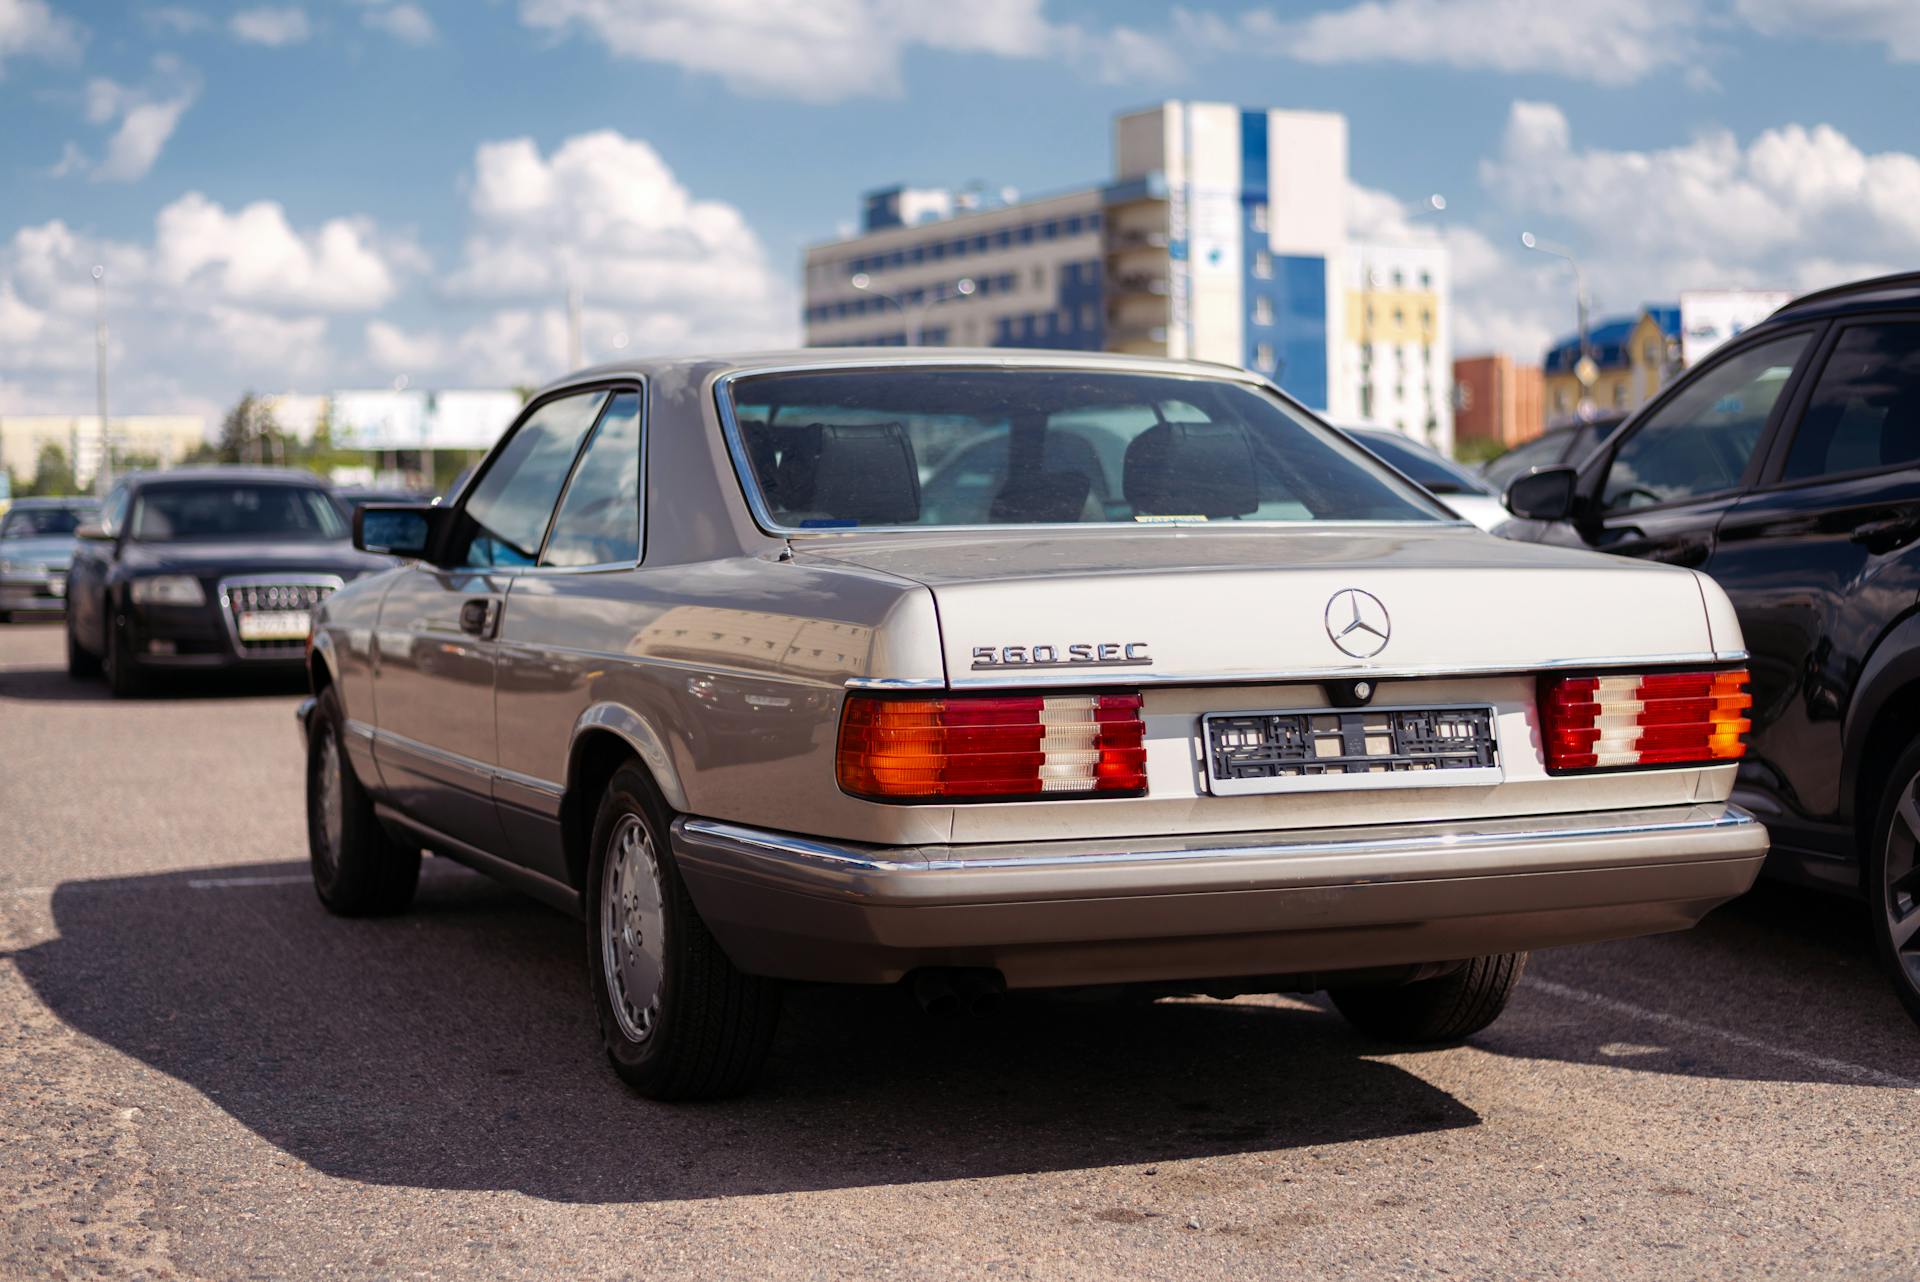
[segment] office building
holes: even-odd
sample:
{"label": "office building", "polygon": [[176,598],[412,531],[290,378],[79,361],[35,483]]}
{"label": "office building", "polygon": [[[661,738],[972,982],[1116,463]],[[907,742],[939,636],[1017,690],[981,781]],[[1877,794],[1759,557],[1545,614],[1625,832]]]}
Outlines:
{"label": "office building", "polygon": [[[803,320],[807,344],[1037,347],[1162,355],[1234,364],[1268,374],[1308,406],[1339,420],[1391,424],[1448,449],[1452,436],[1445,250],[1438,245],[1357,247],[1346,238],[1347,124],[1339,114],[1169,102],[1115,119],[1112,176],[1107,182],[1026,201],[901,186],[867,194],[860,234],[807,249]],[[1348,314],[1371,295],[1379,306],[1371,321]]]}

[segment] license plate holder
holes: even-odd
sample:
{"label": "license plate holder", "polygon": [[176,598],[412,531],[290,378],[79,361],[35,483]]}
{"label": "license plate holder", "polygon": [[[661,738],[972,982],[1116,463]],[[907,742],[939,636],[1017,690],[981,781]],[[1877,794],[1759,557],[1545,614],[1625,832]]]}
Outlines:
{"label": "license plate holder", "polygon": [[241,642],[304,640],[311,629],[311,612],[294,610],[244,612],[238,615],[236,621],[236,630]]}
{"label": "license plate holder", "polygon": [[1208,713],[1202,716],[1202,748],[1209,791],[1215,795],[1384,789],[1398,787],[1491,786],[1505,778],[1498,754],[1497,713],[1487,704],[1449,706],[1259,710]]}

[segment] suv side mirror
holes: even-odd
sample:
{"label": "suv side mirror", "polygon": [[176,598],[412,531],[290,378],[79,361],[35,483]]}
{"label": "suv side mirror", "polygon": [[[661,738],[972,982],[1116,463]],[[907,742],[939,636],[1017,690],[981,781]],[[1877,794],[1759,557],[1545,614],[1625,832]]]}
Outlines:
{"label": "suv side mirror", "polygon": [[1538,467],[1529,473],[1515,478],[1508,486],[1503,497],[1504,506],[1517,518],[1542,521],[1564,520],[1572,515],[1578,474],[1574,468],[1565,466]]}
{"label": "suv side mirror", "polygon": [[353,543],[358,550],[413,559],[426,559],[437,542],[437,536],[450,514],[450,509],[423,505],[369,504],[356,509],[353,519]]}

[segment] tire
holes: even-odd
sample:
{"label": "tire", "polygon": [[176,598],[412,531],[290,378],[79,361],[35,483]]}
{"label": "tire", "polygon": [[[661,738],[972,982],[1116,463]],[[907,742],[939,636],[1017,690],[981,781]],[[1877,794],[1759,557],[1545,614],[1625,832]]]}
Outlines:
{"label": "tire", "polygon": [[586,946],[589,981],[605,1050],[617,1075],[637,1093],[658,1100],[710,1099],[736,1095],[751,1087],[768,1054],[778,1018],[781,990],[777,982],[736,971],[700,918],[675,866],[668,842],[668,813],[645,771],[631,762],[616,771],[601,802],[593,827],[586,891]]}
{"label": "tire", "polygon": [[344,743],[344,717],[336,690],[328,688],[320,695],[310,721],[306,775],[307,813],[310,862],[316,894],[328,911],[341,916],[391,915],[407,909],[417,888],[421,859],[419,846],[395,840],[374,813],[372,800],[354,773]]}
{"label": "tire", "polygon": [[1330,996],[1342,1015],[1363,1032],[1386,1041],[1409,1043],[1441,1043],[1461,1040],[1488,1027],[1505,1009],[1524,969],[1529,954],[1517,953],[1480,957],[1445,975],[1399,986],[1332,989]]}
{"label": "tire", "polygon": [[75,631],[75,623],[70,609],[65,625],[67,673],[69,677],[76,680],[96,678],[101,674],[101,664],[98,657],[82,647]]}
{"label": "tire", "polygon": [[1870,836],[1865,872],[1871,931],[1876,955],[1910,1016],[1920,1024],[1920,796],[1920,742],[1914,743],[1896,761]]}
{"label": "tire", "polygon": [[116,698],[137,696],[144,691],[146,684],[144,677],[130,657],[126,640],[121,629],[109,618],[106,628],[107,647],[103,665],[111,694]]}

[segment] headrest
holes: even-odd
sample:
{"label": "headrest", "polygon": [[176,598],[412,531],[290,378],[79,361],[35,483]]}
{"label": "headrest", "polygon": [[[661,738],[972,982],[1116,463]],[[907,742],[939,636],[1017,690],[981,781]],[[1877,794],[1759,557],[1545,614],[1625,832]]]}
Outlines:
{"label": "headrest", "polygon": [[1240,425],[1225,423],[1161,423],[1141,433],[1127,446],[1123,466],[1123,494],[1137,515],[1249,516],[1259,508],[1256,462],[1251,439]]}
{"label": "headrest", "polygon": [[868,524],[910,524],[921,514],[918,470],[910,439],[900,422],[867,424],[812,424],[777,434],[783,448],[777,472],[777,491],[783,511],[807,514],[814,518]]}

